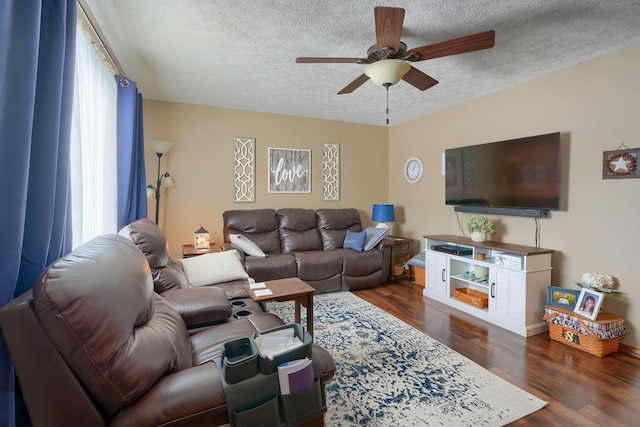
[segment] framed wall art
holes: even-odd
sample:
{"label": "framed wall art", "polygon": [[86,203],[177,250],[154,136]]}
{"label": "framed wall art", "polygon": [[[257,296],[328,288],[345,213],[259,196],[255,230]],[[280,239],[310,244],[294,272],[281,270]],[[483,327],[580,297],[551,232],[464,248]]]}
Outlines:
{"label": "framed wall art", "polygon": [[640,172],[638,166],[638,160],[640,153],[640,148],[636,148],[630,149],[623,144],[616,150],[603,152],[603,179],[613,179],[636,178],[640,178]]}
{"label": "framed wall art", "polygon": [[255,138],[244,138],[236,137],[234,140],[234,202],[255,202],[255,193],[254,174],[255,168],[254,164],[255,154]]}
{"label": "framed wall art", "polygon": [[339,144],[323,144],[322,150],[322,199],[326,201],[338,201],[340,197],[339,176]]}
{"label": "framed wall art", "polygon": [[311,193],[311,151],[303,149],[268,148],[268,193]]}
{"label": "framed wall art", "polygon": [[559,307],[574,311],[578,298],[580,294],[580,289],[571,289],[563,288],[552,286],[548,286],[547,297],[547,305]]}

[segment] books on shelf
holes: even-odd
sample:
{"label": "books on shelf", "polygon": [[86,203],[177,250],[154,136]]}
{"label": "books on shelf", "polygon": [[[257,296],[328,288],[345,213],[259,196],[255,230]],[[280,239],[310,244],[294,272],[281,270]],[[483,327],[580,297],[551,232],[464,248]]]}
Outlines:
{"label": "books on shelf", "polygon": [[313,362],[308,358],[304,358],[285,363],[278,366],[278,377],[280,385],[281,394],[285,395],[295,393],[306,389],[312,386],[314,382]]}

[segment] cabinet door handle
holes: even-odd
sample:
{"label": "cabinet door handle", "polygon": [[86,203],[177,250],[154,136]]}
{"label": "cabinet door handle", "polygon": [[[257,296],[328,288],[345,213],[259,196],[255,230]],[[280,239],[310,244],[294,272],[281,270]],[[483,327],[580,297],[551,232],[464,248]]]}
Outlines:
{"label": "cabinet door handle", "polygon": [[491,285],[491,297],[494,298],[495,298],[495,294],[494,292],[495,286],[495,282],[492,282]]}
{"label": "cabinet door handle", "polygon": [[441,279],[444,283],[446,281],[445,276],[445,271],[447,270],[443,269],[442,270],[441,275]]}

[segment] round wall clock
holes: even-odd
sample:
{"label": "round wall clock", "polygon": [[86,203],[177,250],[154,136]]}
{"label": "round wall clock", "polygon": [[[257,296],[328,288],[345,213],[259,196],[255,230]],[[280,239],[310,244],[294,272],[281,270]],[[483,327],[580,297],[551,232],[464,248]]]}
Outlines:
{"label": "round wall clock", "polygon": [[419,181],[422,177],[424,172],[423,163],[421,159],[417,157],[410,157],[406,162],[404,167],[404,171],[405,179],[410,183],[415,183]]}

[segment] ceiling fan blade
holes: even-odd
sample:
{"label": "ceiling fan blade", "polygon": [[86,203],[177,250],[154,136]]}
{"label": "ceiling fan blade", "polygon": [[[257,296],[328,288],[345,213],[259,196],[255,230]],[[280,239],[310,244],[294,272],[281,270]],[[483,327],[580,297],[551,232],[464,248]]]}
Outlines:
{"label": "ceiling fan blade", "polygon": [[370,62],[367,58],[342,58],[320,57],[296,57],[296,63],[346,63],[369,64]]}
{"label": "ceiling fan blade", "polygon": [[363,74],[358,77],[353,81],[350,83],[340,91],[339,90],[338,94],[347,94],[352,92],[363,84],[370,79],[369,78],[369,77],[363,73]]}
{"label": "ceiling fan blade", "polygon": [[404,75],[402,79],[413,86],[422,91],[423,91],[439,83],[438,81],[414,67],[410,67],[412,68]]}
{"label": "ceiling fan blade", "polygon": [[379,50],[383,50],[383,48],[387,47],[391,49],[396,53],[399,49],[405,10],[401,8],[387,7],[378,6],[374,8],[376,31],[377,46]]}
{"label": "ceiling fan blade", "polygon": [[475,34],[437,43],[416,48],[407,51],[407,60],[413,62],[442,57],[464,53],[491,48],[495,45],[495,31],[491,30],[484,32]]}

